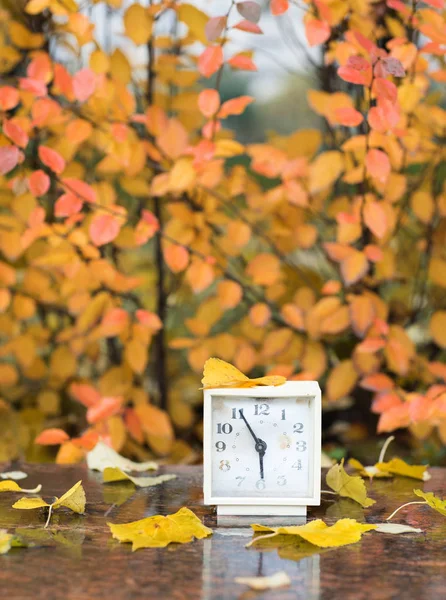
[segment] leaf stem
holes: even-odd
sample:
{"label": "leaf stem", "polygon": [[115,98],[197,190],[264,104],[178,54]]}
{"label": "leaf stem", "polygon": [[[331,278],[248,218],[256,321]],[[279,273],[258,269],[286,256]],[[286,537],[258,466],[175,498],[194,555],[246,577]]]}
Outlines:
{"label": "leaf stem", "polygon": [[48,526],[51,518],[52,512],[52,505],[50,505],[49,508],[48,515],[44,528],[46,529]]}
{"label": "leaf stem", "polygon": [[321,490],[321,493],[329,494],[334,495],[338,495],[337,492],[326,490]]}
{"label": "leaf stem", "polygon": [[24,489],[23,487],[21,491],[25,493],[34,494],[38,493],[42,489],[42,485],[40,483],[36,488],[32,489]]}
{"label": "leaf stem", "polygon": [[390,444],[395,438],[395,436],[391,436],[387,438],[382,448],[378,459],[378,463],[382,463],[384,461],[384,457],[388,447]]}
{"label": "leaf stem", "polygon": [[423,501],[415,501],[411,502],[404,504],[395,510],[390,516],[386,518],[386,521],[390,520],[403,508],[410,505],[419,504],[427,504],[427,502]]}

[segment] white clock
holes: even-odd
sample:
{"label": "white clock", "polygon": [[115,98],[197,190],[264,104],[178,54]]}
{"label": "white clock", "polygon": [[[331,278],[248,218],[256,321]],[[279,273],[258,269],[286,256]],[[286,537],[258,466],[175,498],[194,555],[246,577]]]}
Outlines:
{"label": "white clock", "polygon": [[296,382],[275,386],[244,388],[228,388],[208,389],[204,391],[204,504],[217,505],[217,515],[232,515],[305,516],[308,505],[320,505],[321,445],[321,392],[317,382]]}

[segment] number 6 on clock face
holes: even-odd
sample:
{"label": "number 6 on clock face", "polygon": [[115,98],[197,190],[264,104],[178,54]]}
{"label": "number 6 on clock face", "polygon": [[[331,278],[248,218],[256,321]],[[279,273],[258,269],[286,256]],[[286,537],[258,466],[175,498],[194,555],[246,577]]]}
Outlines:
{"label": "number 6 on clock face", "polygon": [[307,505],[320,504],[320,461],[321,443],[320,390],[317,382],[288,382],[282,386],[228,389],[224,388],[205,390],[204,424],[204,499],[206,504],[217,504],[219,514],[286,515],[304,514]]}

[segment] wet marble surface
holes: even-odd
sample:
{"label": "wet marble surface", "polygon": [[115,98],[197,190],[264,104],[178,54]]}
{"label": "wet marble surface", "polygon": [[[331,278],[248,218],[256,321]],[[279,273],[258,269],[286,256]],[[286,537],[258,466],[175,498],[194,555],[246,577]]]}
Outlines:
{"label": "wet marble surface", "polygon": [[[87,497],[86,515],[82,516],[63,511],[55,512],[49,530],[43,530],[45,518],[43,511],[18,511],[10,507],[21,494],[0,493],[0,528],[16,531],[37,544],[29,549],[16,548],[0,558],[0,589],[2,598],[44,600],[137,600],[141,599],[216,600],[258,598],[280,600],[352,599],[356,600],[421,599],[438,599],[446,596],[446,518],[426,506],[415,505],[399,513],[395,520],[423,529],[423,533],[394,536],[369,532],[356,544],[307,556],[299,560],[299,553],[288,548],[266,550],[244,549],[251,537],[250,528],[237,526],[237,522],[218,527],[213,508],[202,506],[202,467],[170,467],[167,471],[177,473],[178,478],[153,489],[135,489],[131,483],[101,484],[101,474],[90,472],[84,466],[16,465],[30,475],[20,484],[27,488],[43,483],[42,497],[59,496],[81,478]],[[215,532],[212,537],[185,545],[171,546],[165,549],[145,549],[132,553],[130,545],[123,545],[113,540],[106,522],[124,523],[155,514],[169,514],[182,506],[188,506]],[[309,518],[322,518],[329,524],[344,516],[373,523],[381,522],[399,505],[415,499],[413,489],[418,487],[446,497],[446,469],[431,469],[433,478],[424,484],[410,479],[377,480],[368,485],[369,495],[378,500],[374,506],[365,510],[350,500],[324,500],[321,506],[310,509]],[[270,575],[284,569],[293,581],[291,587],[267,592],[254,592],[233,582],[236,576]],[[1,471],[10,469],[10,465],[0,465]]]}

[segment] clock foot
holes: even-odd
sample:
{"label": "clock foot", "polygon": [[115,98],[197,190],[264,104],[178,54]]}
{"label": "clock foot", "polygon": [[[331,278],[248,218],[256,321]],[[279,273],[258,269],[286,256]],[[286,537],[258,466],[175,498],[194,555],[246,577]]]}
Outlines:
{"label": "clock foot", "polygon": [[291,506],[269,505],[265,505],[261,506],[257,505],[217,505],[217,516],[283,516],[306,517],[307,513],[307,506]]}

